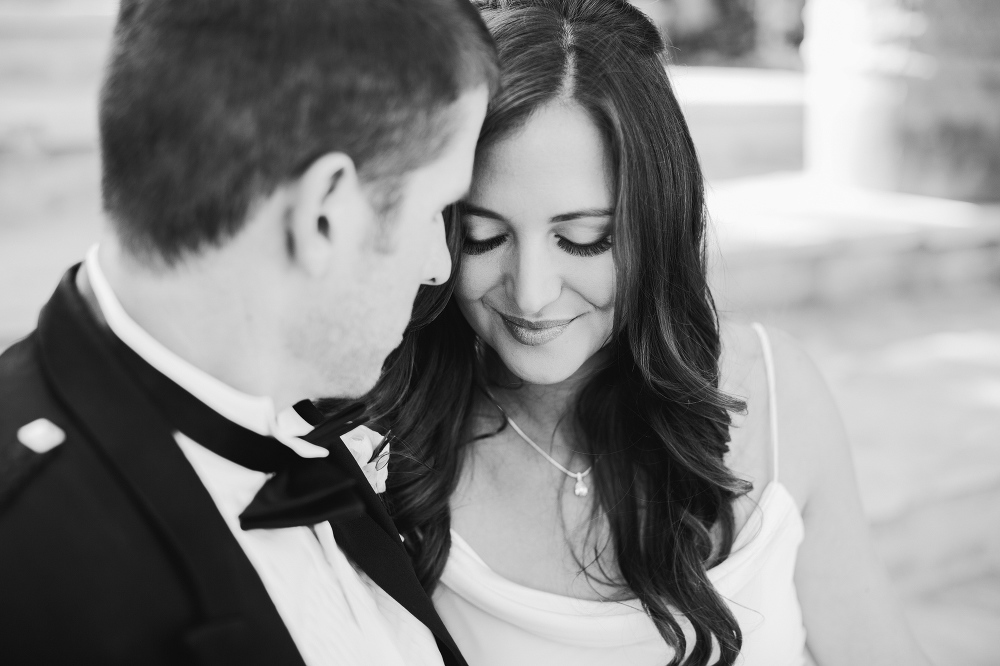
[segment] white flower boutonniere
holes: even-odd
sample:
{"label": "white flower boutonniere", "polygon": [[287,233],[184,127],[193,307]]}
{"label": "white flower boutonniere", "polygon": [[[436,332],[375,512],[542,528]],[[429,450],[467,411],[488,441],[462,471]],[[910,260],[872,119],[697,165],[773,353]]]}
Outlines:
{"label": "white flower boutonniere", "polygon": [[341,438],[361,468],[376,494],[380,494],[385,491],[390,451],[388,443],[376,456],[375,452],[384,439],[382,435],[362,425],[341,436]]}

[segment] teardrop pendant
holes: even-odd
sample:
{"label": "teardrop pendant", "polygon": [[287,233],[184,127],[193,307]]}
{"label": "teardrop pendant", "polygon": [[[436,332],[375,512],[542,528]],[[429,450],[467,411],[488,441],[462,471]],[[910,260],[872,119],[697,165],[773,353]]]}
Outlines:
{"label": "teardrop pendant", "polygon": [[589,494],[589,489],[587,485],[583,482],[583,475],[579,473],[576,477],[576,481],[575,485],[574,490],[575,495],[579,497],[585,497]]}

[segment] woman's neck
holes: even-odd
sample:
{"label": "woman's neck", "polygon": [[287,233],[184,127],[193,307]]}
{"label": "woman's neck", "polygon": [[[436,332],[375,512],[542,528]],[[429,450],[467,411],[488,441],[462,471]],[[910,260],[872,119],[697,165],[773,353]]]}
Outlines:
{"label": "woman's neck", "polygon": [[490,388],[492,398],[504,413],[521,427],[540,436],[537,443],[544,448],[551,448],[558,443],[557,430],[567,424],[566,417],[572,410],[578,395],[586,383],[602,365],[604,353],[600,352],[592,357],[572,375],[564,380],[551,384],[536,384],[526,383],[516,377],[510,377],[511,382],[505,382],[500,386],[494,386]]}
{"label": "woman's neck", "polygon": [[564,382],[554,385],[546,385],[524,384],[516,388],[492,388],[492,396],[500,408],[513,419],[523,426],[530,426],[531,430],[550,435],[554,433],[560,422],[571,409],[580,388],[580,383],[570,384]]}

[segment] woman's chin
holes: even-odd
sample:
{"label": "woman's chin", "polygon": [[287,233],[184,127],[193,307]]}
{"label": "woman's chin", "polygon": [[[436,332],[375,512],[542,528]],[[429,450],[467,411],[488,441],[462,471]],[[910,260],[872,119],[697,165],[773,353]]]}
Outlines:
{"label": "woman's chin", "polygon": [[520,353],[510,350],[501,350],[499,355],[507,369],[516,377],[523,382],[534,385],[552,385],[560,383],[572,377],[580,368],[586,359],[579,359],[571,358],[565,354],[548,354],[535,352],[529,353]]}

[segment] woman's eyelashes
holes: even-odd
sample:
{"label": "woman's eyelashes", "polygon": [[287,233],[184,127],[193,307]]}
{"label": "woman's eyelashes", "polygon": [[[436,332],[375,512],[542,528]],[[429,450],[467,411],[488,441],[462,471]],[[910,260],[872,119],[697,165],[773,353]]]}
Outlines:
{"label": "woman's eyelashes", "polygon": [[575,243],[563,237],[559,237],[557,244],[566,252],[575,256],[590,257],[596,256],[604,253],[611,249],[612,245],[611,235],[609,234],[600,239],[595,242],[587,244],[581,244]]}
{"label": "woman's eyelashes", "polygon": [[466,233],[463,243],[463,253],[470,255],[480,255],[491,251],[501,246],[507,240],[507,234],[503,234],[483,240],[472,240]]}
{"label": "woman's eyelashes", "polygon": [[[571,255],[583,257],[593,257],[604,253],[611,249],[612,245],[611,235],[609,234],[594,242],[585,244],[576,243],[557,235],[557,244],[562,250]],[[507,241],[509,234],[502,234],[482,240],[471,239],[467,233],[463,241],[463,252],[468,255],[481,255],[497,249]]]}

